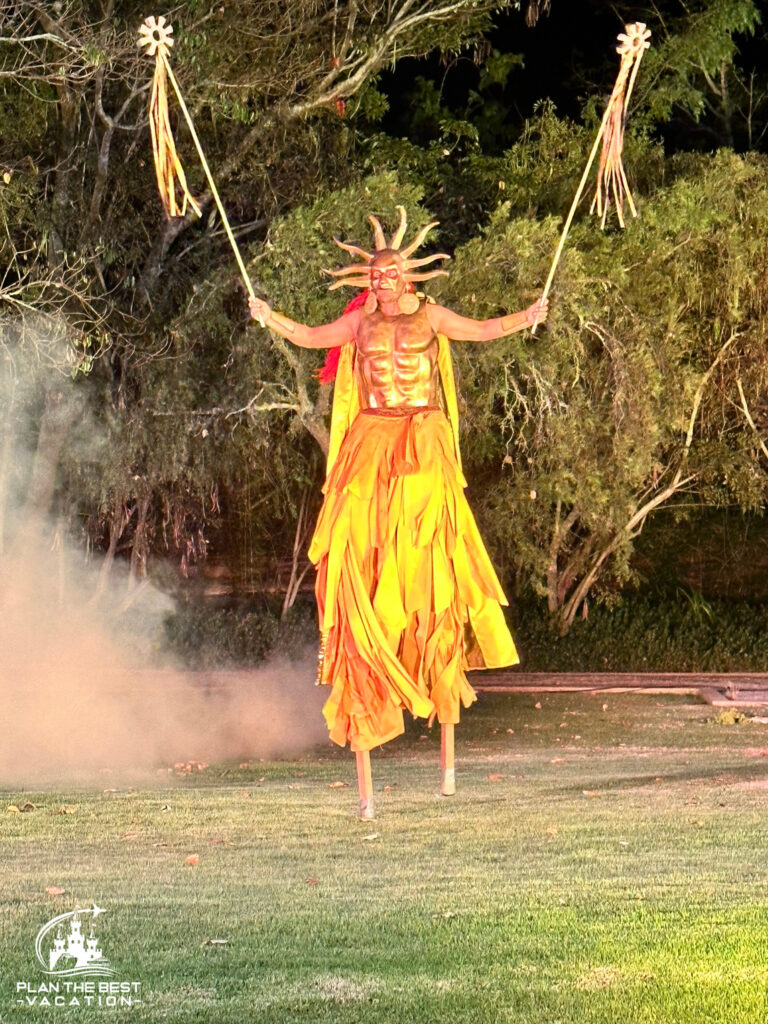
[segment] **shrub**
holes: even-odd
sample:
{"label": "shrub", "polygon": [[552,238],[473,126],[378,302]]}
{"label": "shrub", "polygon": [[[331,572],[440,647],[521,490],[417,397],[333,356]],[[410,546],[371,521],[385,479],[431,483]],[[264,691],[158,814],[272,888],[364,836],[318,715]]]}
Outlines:
{"label": "shrub", "polygon": [[194,669],[243,668],[257,665],[274,653],[291,659],[305,654],[308,646],[317,642],[316,612],[309,602],[295,605],[284,620],[279,620],[279,606],[265,602],[256,607],[215,608],[204,604],[189,605],[181,608],[165,619],[165,632],[169,650],[185,667]]}
{"label": "shrub", "polygon": [[612,606],[600,605],[591,609],[586,619],[577,619],[566,636],[559,635],[557,620],[548,614],[543,604],[531,602],[520,607],[515,633],[524,669],[530,671],[740,672],[768,670],[768,614],[764,606],[716,599],[704,602],[680,591],[674,595],[634,594]]}

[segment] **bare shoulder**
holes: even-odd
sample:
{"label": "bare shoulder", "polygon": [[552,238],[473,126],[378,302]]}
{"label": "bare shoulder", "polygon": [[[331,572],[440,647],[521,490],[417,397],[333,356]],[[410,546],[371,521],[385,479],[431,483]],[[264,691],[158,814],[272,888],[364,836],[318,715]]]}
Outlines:
{"label": "bare shoulder", "polygon": [[344,324],[352,333],[353,337],[357,335],[362,317],[362,307],[359,307],[343,314],[339,322]]}
{"label": "bare shoulder", "polygon": [[427,317],[432,327],[437,331],[445,320],[446,315],[450,315],[451,311],[445,307],[433,301],[427,301],[424,305]]}

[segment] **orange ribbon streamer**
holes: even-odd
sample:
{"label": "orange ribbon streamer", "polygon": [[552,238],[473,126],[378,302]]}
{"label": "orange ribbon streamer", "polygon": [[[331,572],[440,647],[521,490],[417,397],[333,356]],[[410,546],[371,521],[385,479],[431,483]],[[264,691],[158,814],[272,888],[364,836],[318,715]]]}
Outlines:
{"label": "orange ribbon streamer", "polygon": [[[542,294],[542,299],[548,296],[572,221],[581,198],[599,145],[603,141],[595,195],[590,212],[596,210],[601,219],[601,227],[605,226],[608,210],[612,196],[621,228],[625,226],[623,204],[625,198],[634,217],[637,213],[628,185],[622,161],[622,155],[627,106],[633,89],[643,54],[649,47],[650,32],[642,22],[625,25],[625,32],[618,36],[620,45],[616,48],[622,59],[617,79],[573,201],[565,222]],[[538,324],[534,324],[532,330],[534,335]]]}
{"label": "orange ribbon streamer", "polygon": [[[201,209],[189,190],[183,168],[178,155],[170,123],[167,92],[168,66],[168,50],[174,43],[172,26],[167,24],[164,15],[156,19],[152,16],[147,18],[139,30],[139,45],[146,47],[147,56],[155,56],[155,67],[149,103],[149,122],[159,195],[167,217],[185,216],[189,204],[200,217]],[[181,200],[177,200],[177,186],[181,193]]]}
{"label": "orange ribbon streamer", "polygon": [[619,34],[620,45],[616,48],[621,57],[620,68],[603,123],[603,146],[599,163],[595,194],[590,210],[601,217],[601,227],[605,226],[608,210],[612,199],[621,228],[625,227],[624,204],[625,199],[632,215],[638,216],[623,167],[622,156],[627,108],[643,54],[649,46],[650,32],[642,22],[625,26],[625,33]]}
{"label": "orange ribbon streamer", "polygon": [[[146,46],[147,55],[156,59],[150,102],[150,126],[157,179],[161,201],[168,217],[183,216],[186,212],[187,204],[191,205],[197,215],[201,215],[200,206],[189,192],[183,169],[177,154],[170,126],[167,97],[167,81],[170,80],[191,135],[212,194],[248,294],[251,298],[255,297],[254,291],[194,125],[168,59],[168,52],[173,43],[173,29],[162,15],[156,19],[150,15],[139,29],[139,46]],[[176,196],[176,185],[182,190],[182,198],[180,208]],[[263,319],[259,316],[260,326],[265,327]]]}

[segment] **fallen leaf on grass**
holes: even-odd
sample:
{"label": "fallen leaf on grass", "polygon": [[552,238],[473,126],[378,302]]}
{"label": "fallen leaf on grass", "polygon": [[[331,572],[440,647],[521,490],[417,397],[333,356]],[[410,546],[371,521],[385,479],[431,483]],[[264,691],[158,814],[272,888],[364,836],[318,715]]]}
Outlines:
{"label": "fallen leaf on grass", "polygon": [[599,791],[593,790],[582,790],[583,795],[590,797],[597,796],[601,795]]}
{"label": "fallen leaf on grass", "polygon": [[157,842],[153,843],[153,847],[167,847],[167,842],[163,841],[159,841],[161,842]]}
{"label": "fallen leaf on grass", "polygon": [[489,781],[498,781],[504,778],[503,774],[493,773],[486,776]]}
{"label": "fallen leaf on grass", "polygon": [[363,840],[369,841],[377,839],[379,837],[379,833],[373,833],[363,837],[362,836]]}
{"label": "fallen leaf on grass", "polygon": [[199,854],[190,854],[185,859],[185,863],[189,865],[193,866],[198,864],[200,859]]}
{"label": "fallen leaf on grass", "polygon": [[565,759],[561,757],[555,757],[550,760],[551,765],[552,764],[557,764],[564,763]]}
{"label": "fallen leaf on grass", "polygon": [[121,836],[121,840],[126,841],[131,841],[137,839],[139,835],[137,832],[127,832]]}
{"label": "fallen leaf on grass", "polygon": [[543,707],[542,706],[541,702],[536,702],[534,706],[534,708],[539,710]]}
{"label": "fallen leaf on grass", "polygon": [[205,940],[204,945],[225,945],[230,941],[226,938],[213,938]]}
{"label": "fallen leaf on grass", "polygon": [[196,770],[201,772],[209,766],[207,762],[191,761],[185,762],[175,762],[172,769],[168,769],[178,775],[188,774]]}
{"label": "fallen leaf on grass", "polygon": [[240,769],[248,769],[250,766],[249,762],[243,762],[238,765],[239,770]]}
{"label": "fallen leaf on grass", "polygon": [[515,730],[511,728],[507,728],[506,731],[509,734],[514,734]]}
{"label": "fallen leaf on grass", "polygon": [[318,879],[313,877],[309,877],[305,879],[305,883],[308,885],[317,885],[318,883]]}
{"label": "fallen leaf on grass", "polygon": [[392,791],[393,786],[389,785],[385,785],[383,788],[383,792],[388,792]]}
{"label": "fallen leaf on grass", "polygon": [[226,840],[218,837],[209,837],[209,845],[221,845],[226,843]]}
{"label": "fallen leaf on grass", "polygon": [[54,896],[63,895],[68,891],[62,887],[56,886],[47,886],[45,891],[50,895]]}
{"label": "fallen leaf on grass", "polygon": [[329,784],[329,788],[343,788],[348,786],[348,783],[341,781],[335,781]]}
{"label": "fallen leaf on grass", "polygon": [[553,825],[549,825],[545,830],[547,834],[553,836],[557,836],[559,832],[558,826]]}

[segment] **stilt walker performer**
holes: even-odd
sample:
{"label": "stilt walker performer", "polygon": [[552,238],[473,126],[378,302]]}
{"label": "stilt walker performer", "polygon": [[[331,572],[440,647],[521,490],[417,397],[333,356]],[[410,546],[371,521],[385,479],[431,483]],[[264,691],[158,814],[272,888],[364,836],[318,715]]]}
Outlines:
{"label": "stilt walker performer", "polygon": [[547,297],[598,146],[603,142],[593,206],[604,224],[611,205],[624,227],[623,201],[636,213],[622,162],[626,109],[650,35],[644,23],[631,23],[619,37],[620,70],[564,227],[541,298],[525,311],[483,321],[463,317],[417,294],[414,284],[447,273],[443,270],[418,271],[446,254],[411,258],[435,224],[428,225],[405,247],[406,213],[400,206],[400,224],[388,244],[379,221],[371,215],[375,241],[373,252],[338,241],[339,246],[363,262],[332,272],[339,279],[331,288],[349,285],[361,289],[339,320],[313,328],[291,321],[255,295],[201,145],[169,61],[174,31],[164,16],[147,18],[139,30],[139,45],[156,61],[148,111],[159,194],[168,219],[202,210],[189,191],[171,130],[166,85],[170,82],[190,132],[248,292],[251,316],[300,347],[333,349],[336,379],[324,500],[309,553],[317,569],[316,593],[322,634],[318,682],[331,687],[324,713],[332,740],[356,752],[361,817],[374,817],[369,750],[403,733],[403,710],[441,722],[442,793],[455,792],[453,726],[458,722],[461,704],[467,707],[477,698],[464,673],[470,667],[504,667],[519,661],[500,606],[507,603],[465,498],[458,442],[458,410],[448,341],[492,341],[545,321],[548,311]]}
{"label": "stilt walker performer", "polygon": [[363,262],[332,272],[338,279],[331,288],[349,285],[362,290],[337,321],[316,327],[295,323],[258,298],[250,298],[250,314],[301,348],[339,348],[324,501],[308,554],[317,569],[316,591],[322,639],[318,681],[331,689],[323,710],[332,740],[356,752],[361,817],[374,817],[369,751],[404,732],[403,708],[418,717],[437,718],[442,727],[443,794],[454,793],[453,726],[459,721],[460,705],[467,707],[477,698],[464,673],[470,666],[494,668],[516,664],[519,659],[500,606],[507,603],[466,500],[458,448],[457,404],[448,341],[492,341],[544,321],[549,303],[541,299],[525,311],[484,321],[466,318],[418,295],[413,284],[447,272],[417,269],[447,255],[412,258],[434,224],[429,224],[405,247],[406,211],[400,206],[400,223],[389,243],[377,218],[370,217],[376,242],[373,252],[336,242]]}

